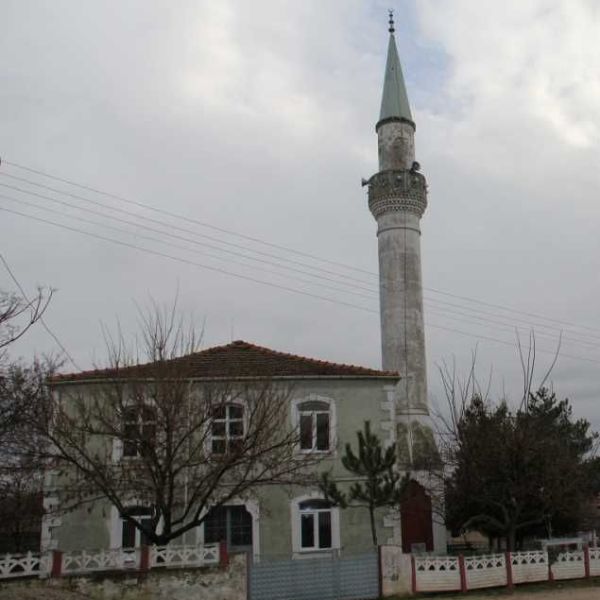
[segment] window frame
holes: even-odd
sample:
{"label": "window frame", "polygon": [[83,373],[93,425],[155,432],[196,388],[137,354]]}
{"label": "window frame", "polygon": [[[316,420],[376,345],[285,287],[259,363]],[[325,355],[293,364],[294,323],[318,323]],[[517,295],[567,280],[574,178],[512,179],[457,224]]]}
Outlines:
{"label": "window frame", "polygon": [[[340,550],[341,545],[340,540],[340,512],[338,507],[334,506],[325,507],[318,509],[301,509],[301,505],[306,502],[313,501],[326,501],[318,491],[314,493],[295,498],[291,502],[290,506],[291,510],[292,540],[293,557],[297,558],[302,556],[320,554],[322,555],[331,554]],[[323,513],[329,513],[330,517],[330,547],[324,548],[319,547],[319,531],[318,515]],[[313,520],[313,546],[309,547],[302,547],[302,515],[310,515],[314,515]]]}
{"label": "window frame", "polygon": [[[238,552],[240,549],[253,548],[253,536],[254,530],[253,515],[244,504],[224,504],[208,512],[203,523],[203,539],[206,544],[225,542],[230,551]],[[234,531],[239,525],[235,520],[234,516],[237,511],[244,511],[247,516],[248,522],[243,525],[243,528],[250,528],[246,533],[250,535],[250,543],[234,543]],[[210,525],[209,518],[213,510],[219,512],[218,517],[223,521],[218,525],[223,528],[224,540],[213,541],[209,539],[208,530],[208,526]]]}
{"label": "window frame", "polygon": [[[228,506],[243,506],[250,514],[252,518],[252,555],[254,559],[258,561],[260,557],[261,538],[259,522],[260,522],[260,504],[256,498],[244,499],[238,497],[230,499],[227,503]],[[196,543],[200,545],[205,545],[205,540],[204,523],[202,523],[195,528]],[[207,512],[205,508],[203,515]]]}
{"label": "window frame", "polygon": [[[310,414],[312,419],[312,444],[311,448],[302,448],[302,442],[301,438],[296,445],[296,452],[303,454],[312,454],[312,453],[336,455],[337,446],[336,433],[337,428],[336,405],[335,401],[331,398],[312,393],[307,396],[293,399],[291,415],[292,421],[292,427],[301,435],[301,426],[302,416],[306,416]],[[328,449],[317,449],[317,443],[318,439],[317,432],[317,414],[328,414],[329,418],[328,427],[329,427],[328,444]],[[302,405],[306,403],[315,403],[318,402],[328,406],[327,410],[302,410]]]}
{"label": "window frame", "polygon": [[[247,415],[246,404],[238,399],[217,404],[211,409],[213,413],[220,408],[225,408],[225,416],[222,418],[215,418],[212,414],[208,425],[210,432],[208,439],[208,451],[211,456],[221,457],[226,456],[231,453],[231,447],[230,445],[232,440],[244,440],[247,434]],[[242,423],[242,434],[232,436],[230,432],[230,425],[233,423]],[[223,423],[224,429],[223,435],[215,435],[214,430],[215,423]],[[231,408],[239,408],[242,412],[240,418],[232,418],[229,413]],[[215,451],[214,446],[214,441],[224,441],[224,451],[220,452]]]}
{"label": "window frame", "polygon": [[[124,550],[132,551],[148,543],[144,538],[144,533],[129,521],[121,514],[119,516],[121,524],[121,543],[120,547]],[[152,520],[152,509],[153,508],[135,505],[126,508],[126,512],[133,511],[139,512],[144,510],[144,514],[135,515],[130,515],[135,521],[142,523],[147,520]],[[123,543],[124,534],[125,534],[124,528],[129,526],[133,528],[134,546],[124,546]]]}
{"label": "window frame", "polygon": [[[127,440],[125,436],[127,427],[134,427],[138,429],[137,437],[146,437],[146,430],[150,431],[152,437],[156,438],[157,417],[156,413],[156,409],[152,403],[146,402],[142,405],[133,402],[124,405],[121,417],[122,431],[122,436],[118,439],[120,452],[118,453],[120,459],[133,460],[141,458],[141,452],[139,446],[139,442]],[[126,452],[128,443],[135,448],[133,452]],[[127,413],[135,412],[136,418],[127,418]],[[153,419],[146,418],[149,413],[152,413]]]}
{"label": "window frame", "polygon": [[[120,511],[115,506],[111,506],[110,515],[108,518],[108,524],[110,535],[110,549],[122,549],[126,554],[131,554],[140,549],[142,538],[142,533],[139,529],[135,528],[135,547],[123,548],[122,544],[123,540],[123,524],[125,521]],[[131,510],[135,511],[146,510],[151,514],[153,509],[145,502],[140,498],[132,497],[125,503],[124,508],[126,512]],[[149,518],[146,514],[141,516],[131,515],[137,520]],[[161,517],[156,525],[159,532],[163,522]]]}

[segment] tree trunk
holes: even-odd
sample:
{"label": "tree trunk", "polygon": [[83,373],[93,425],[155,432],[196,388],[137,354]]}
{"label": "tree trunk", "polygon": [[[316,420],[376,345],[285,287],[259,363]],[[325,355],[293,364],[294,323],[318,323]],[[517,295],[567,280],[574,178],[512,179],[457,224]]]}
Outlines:
{"label": "tree trunk", "polygon": [[507,550],[510,551],[515,551],[516,547],[516,529],[514,526],[510,526],[507,537]]}
{"label": "tree trunk", "polygon": [[374,508],[373,506],[369,506],[370,521],[372,536],[373,545],[375,546],[379,545],[378,544],[375,521]]}

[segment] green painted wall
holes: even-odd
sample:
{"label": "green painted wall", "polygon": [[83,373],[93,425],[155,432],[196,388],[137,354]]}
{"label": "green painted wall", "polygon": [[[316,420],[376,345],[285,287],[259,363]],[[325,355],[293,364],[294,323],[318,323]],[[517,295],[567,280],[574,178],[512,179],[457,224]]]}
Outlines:
{"label": "green painted wall", "polygon": [[[370,420],[372,429],[384,441],[390,436],[389,431],[382,429],[382,423],[390,419],[389,411],[382,409],[382,402],[387,400],[386,386],[393,385],[393,380],[330,379],[314,380],[305,379],[293,382],[292,398],[302,399],[312,393],[332,399],[335,404],[337,445],[334,452],[325,458],[316,470],[320,471],[331,470],[335,478],[340,478],[342,487],[349,485],[348,479],[352,476],[343,468],[340,458],[344,451],[345,444],[349,442],[356,448],[356,432],[362,428],[365,420]],[[259,505],[260,555],[290,557],[292,549],[291,499],[317,491],[299,487],[267,486],[252,494]],[[110,544],[111,508],[108,502],[97,501],[92,505],[79,508],[62,516],[60,525],[53,530],[53,537],[59,548],[65,551],[88,548],[108,548]],[[342,551],[347,554],[371,548],[371,535],[367,509],[347,509],[340,511],[340,534]],[[383,527],[383,513],[388,511],[380,510],[377,517],[379,542],[384,543],[392,534],[392,529]],[[186,543],[193,542],[193,535],[186,538]],[[290,402],[289,424],[292,423]]]}

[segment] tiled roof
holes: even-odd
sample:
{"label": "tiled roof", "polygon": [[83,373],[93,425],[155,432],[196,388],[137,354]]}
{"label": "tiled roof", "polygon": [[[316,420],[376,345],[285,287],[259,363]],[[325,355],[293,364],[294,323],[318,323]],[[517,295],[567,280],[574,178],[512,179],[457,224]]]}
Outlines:
{"label": "tiled roof", "polygon": [[[239,340],[226,345],[211,348],[168,361],[175,368],[184,367],[186,377],[194,378],[247,377],[327,377],[377,377],[398,378],[397,373],[350,365],[333,363],[276,351]],[[152,377],[157,363],[148,363],[119,369],[102,369],[54,376],[51,383],[55,383],[111,378]]]}

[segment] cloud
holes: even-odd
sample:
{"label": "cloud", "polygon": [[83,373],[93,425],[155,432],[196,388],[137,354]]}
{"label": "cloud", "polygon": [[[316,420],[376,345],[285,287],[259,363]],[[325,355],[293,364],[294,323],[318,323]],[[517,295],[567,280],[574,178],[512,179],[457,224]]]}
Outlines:
{"label": "cloud", "polygon": [[[191,223],[195,219],[376,273],[377,269],[376,229],[359,179],[376,171],[377,145],[374,127],[379,107],[386,43],[387,3],[350,0],[177,2],[131,0],[116,6],[55,1],[41,5],[9,1],[0,24],[2,156],[190,217],[188,222],[163,220],[205,234],[216,235]],[[600,238],[598,232],[600,61],[597,37],[600,15],[595,2],[421,0],[397,6],[397,39],[417,126],[416,151],[430,186],[429,206],[422,223],[423,274],[431,309],[425,320],[448,329],[427,329],[430,389],[440,393],[434,364],[455,354],[460,368],[467,366],[478,335],[503,341],[478,340],[482,370],[494,366],[497,393],[519,394],[520,370],[512,328],[518,315],[488,306],[486,316],[471,310],[483,306],[432,292],[438,290],[598,329]],[[112,323],[117,314],[126,329],[135,330],[133,299],[141,301],[149,294],[168,302],[179,284],[182,307],[207,320],[206,345],[225,342],[233,335],[284,350],[329,359],[377,366],[379,359],[378,300],[325,288],[331,281],[300,282],[301,274],[287,270],[285,278],[206,256],[209,248],[189,245],[182,257],[368,308],[375,314],[316,300],[113,245],[3,214],[0,229],[4,252],[27,288],[40,281],[60,288],[47,319],[82,364],[103,353],[98,321]],[[598,383],[596,364],[564,359],[556,369],[555,387],[592,410],[593,389]],[[585,327],[577,334],[591,344],[567,345],[563,351],[600,361],[600,333]],[[27,354],[52,348],[53,343],[41,329],[30,334],[17,351]],[[179,250],[144,240],[141,227],[125,239],[178,254]],[[531,323],[557,338],[536,319],[520,314],[523,335]],[[218,232],[216,245],[241,240]],[[540,336],[540,348],[553,350],[553,339]],[[500,325],[471,318],[475,315],[509,324]],[[367,285],[377,288],[377,278],[366,275]],[[462,308],[439,304],[439,300],[457,302]]]}
{"label": "cloud", "polygon": [[421,23],[426,33],[442,45],[451,58],[452,72],[446,92],[456,99],[469,119],[489,119],[491,110],[505,125],[525,119],[538,119],[547,125],[562,142],[576,147],[589,147],[598,142],[600,103],[600,51],[595,39],[600,23],[600,12],[596,3],[587,1],[572,3],[562,1],[530,0],[509,4],[490,1],[474,2],[462,0],[420,3]]}

